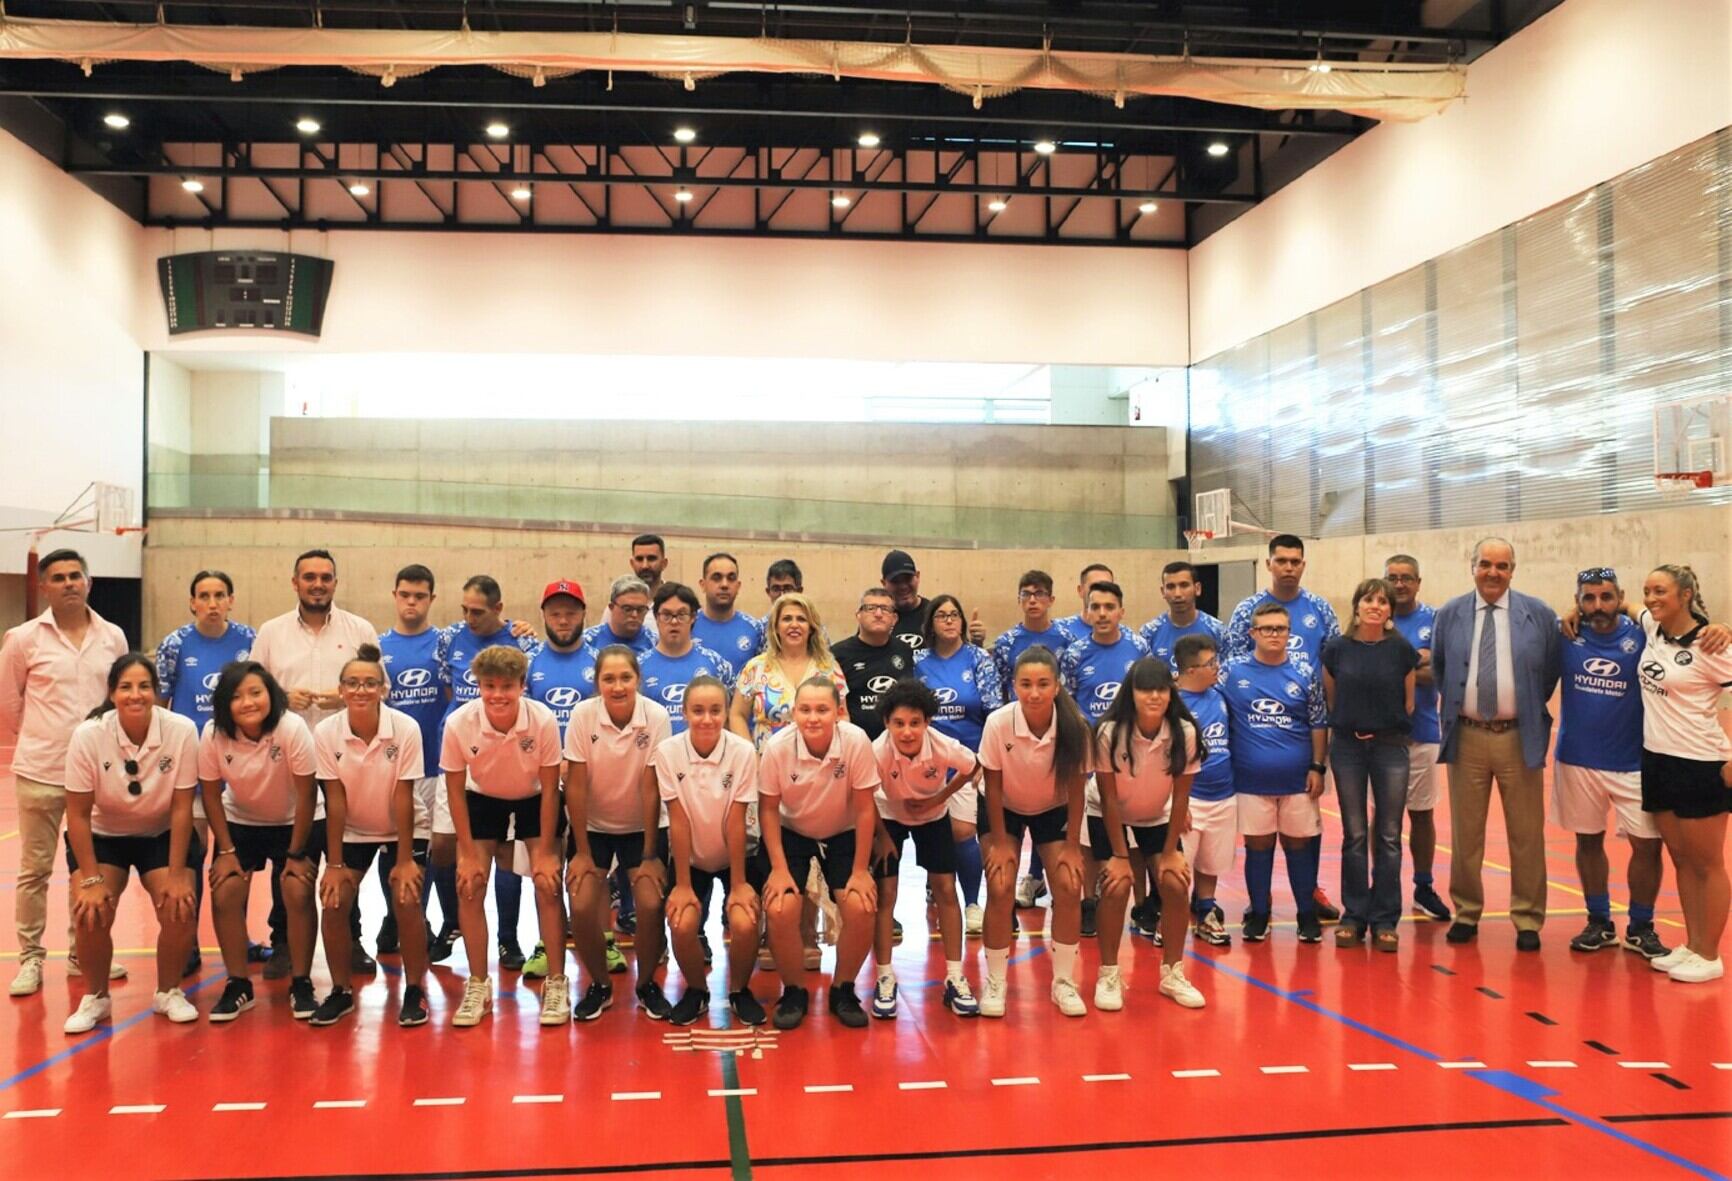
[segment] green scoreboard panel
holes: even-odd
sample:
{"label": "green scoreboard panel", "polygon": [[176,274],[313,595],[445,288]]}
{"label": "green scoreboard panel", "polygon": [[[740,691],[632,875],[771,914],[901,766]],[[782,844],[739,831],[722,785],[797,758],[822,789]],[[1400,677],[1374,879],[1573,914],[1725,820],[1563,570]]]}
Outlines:
{"label": "green scoreboard panel", "polygon": [[170,334],[223,329],[276,330],[319,336],[334,269],[332,260],[288,253],[257,251],[211,251],[164,256],[158,260],[158,271]]}

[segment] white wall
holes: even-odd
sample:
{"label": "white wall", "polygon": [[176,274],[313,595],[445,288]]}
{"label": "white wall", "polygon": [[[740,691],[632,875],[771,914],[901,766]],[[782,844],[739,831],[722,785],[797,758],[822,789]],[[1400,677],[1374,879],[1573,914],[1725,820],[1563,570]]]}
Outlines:
{"label": "white wall", "polygon": [[1732,124],[1732,0],[1569,0],[1471,65],[1467,99],[1436,117],[1413,124],[1385,124],[1369,132],[1190,252],[1191,358],[1198,362]]}
{"label": "white wall", "polygon": [[[95,480],[129,486],[142,506],[143,362],[134,327],[147,273],[137,266],[143,231],[113,207],[6,132],[0,131],[0,256],[6,275],[0,286],[0,482],[0,528],[48,523]],[[43,539],[41,550],[72,544],[83,550],[96,575],[138,576],[140,547],[138,538],[54,533]],[[0,573],[22,573],[30,540],[23,532],[0,532]]]}
{"label": "white wall", "polygon": [[416,233],[224,231],[220,233],[148,231],[141,269],[148,271],[160,253],[249,246],[331,256],[338,261],[322,339],[316,343],[276,333],[231,333],[170,341],[160,307],[147,320],[146,348],[176,351],[298,350],[333,353],[494,352],[829,358],[1182,366],[1187,360],[1186,258],[1181,250],[804,240]]}

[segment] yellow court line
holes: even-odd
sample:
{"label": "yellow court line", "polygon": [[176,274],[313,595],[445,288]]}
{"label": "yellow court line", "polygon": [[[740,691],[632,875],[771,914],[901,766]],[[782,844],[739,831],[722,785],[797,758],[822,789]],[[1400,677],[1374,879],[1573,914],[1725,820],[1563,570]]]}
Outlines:
{"label": "yellow court line", "polygon": [[19,830],[14,830],[0,835],[0,841],[2,841],[17,837],[19,834]]}
{"label": "yellow court line", "polygon": [[[114,948],[111,955],[129,957],[152,956],[156,954],[156,947],[145,948]],[[0,961],[17,961],[21,953],[17,951],[0,952]],[[200,947],[199,952],[204,955],[221,956],[221,947]],[[65,959],[71,954],[67,951],[46,951],[46,958],[55,959]]]}

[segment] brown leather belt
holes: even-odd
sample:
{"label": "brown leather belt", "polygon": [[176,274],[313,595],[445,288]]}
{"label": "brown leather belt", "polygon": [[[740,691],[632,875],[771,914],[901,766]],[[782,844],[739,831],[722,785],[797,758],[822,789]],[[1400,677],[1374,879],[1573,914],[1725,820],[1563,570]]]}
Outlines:
{"label": "brown leather belt", "polygon": [[1470,717],[1466,715],[1460,715],[1458,720],[1463,725],[1495,734],[1501,734],[1517,728],[1519,724],[1518,720],[1499,720],[1487,721]]}

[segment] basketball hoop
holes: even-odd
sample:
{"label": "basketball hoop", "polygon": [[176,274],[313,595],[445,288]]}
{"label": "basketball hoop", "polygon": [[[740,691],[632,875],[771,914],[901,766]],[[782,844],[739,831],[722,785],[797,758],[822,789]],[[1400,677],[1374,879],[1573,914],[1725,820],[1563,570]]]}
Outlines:
{"label": "basketball hoop", "polygon": [[1215,535],[1213,531],[1205,529],[1187,529],[1183,531],[1186,539],[1188,548],[1193,557],[1200,555],[1203,551],[1205,543],[1214,539]]}
{"label": "basketball hoop", "polygon": [[1657,490],[1663,499],[1674,502],[1686,500],[1692,492],[1713,487],[1714,478],[1712,470],[1656,472],[1655,481]]}

